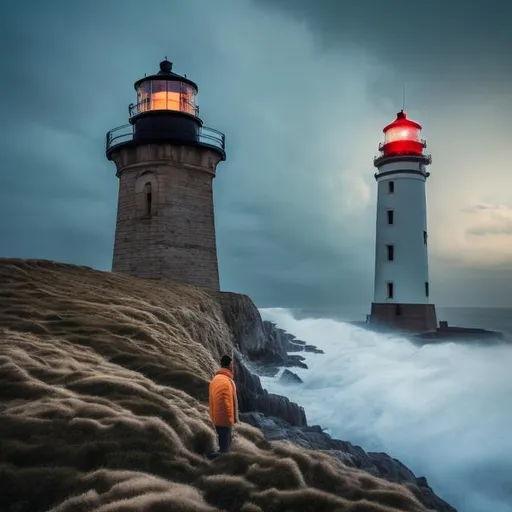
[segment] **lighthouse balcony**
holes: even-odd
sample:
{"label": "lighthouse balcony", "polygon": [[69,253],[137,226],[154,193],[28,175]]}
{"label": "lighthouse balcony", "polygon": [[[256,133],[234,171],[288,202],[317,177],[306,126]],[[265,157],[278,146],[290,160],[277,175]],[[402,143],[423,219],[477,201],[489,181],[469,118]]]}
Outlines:
{"label": "lighthouse balcony", "polygon": [[427,145],[425,140],[417,138],[419,139],[400,139],[388,140],[384,143],[379,143],[379,150],[380,154],[374,158],[374,165],[377,167],[390,161],[401,161],[413,159],[422,161],[423,163],[427,165],[431,164],[431,156],[423,152]]}
{"label": "lighthouse balcony", "polygon": [[[192,137],[188,132],[182,138],[175,134],[170,138],[163,134],[161,138],[155,137],[148,138],[147,143],[173,143],[197,145],[213,149],[221,153],[223,161],[225,158],[225,135],[221,132],[202,125]],[[109,131],[106,136],[106,152],[108,159],[113,151],[121,146],[130,145],[136,142],[140,143],[147,140],[143,138],[136,137],[135,126],[131,124],[127,124],[115,128]]]}
{"label": "lighthouse balcony", "polygon": [[389,154],[384,154],[382,153],[374,157],[374,167],[378,168],[385,164],[389,162],[406,161],[411,161],[412,158],[415,161],[420,161],[426,165],[430,165],[432,162],[432,156],[429,154],[420,153],[404,152],[396,152]]}

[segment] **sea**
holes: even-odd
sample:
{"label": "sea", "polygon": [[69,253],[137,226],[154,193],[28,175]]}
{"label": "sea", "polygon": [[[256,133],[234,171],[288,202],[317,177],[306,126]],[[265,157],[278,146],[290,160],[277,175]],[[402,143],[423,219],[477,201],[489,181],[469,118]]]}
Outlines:
{"label": "sea", "polygon": [[262,378],[262,383],[270,392],[282,394],[304,407],[309,423],[321,425],[332,436],[360,446],[367,451],[385,452],[403,462],[418,476],[425,476],[436,493],[460,512],[512,512],[512,308],[444,308],[438,307],[438,319],[448,321],[449,325],[486,328],[503,332],[510,343],[494,345],[484,344],[443,343],[418,346],[399,336],[374,333],[351,324],[349,320],[365,320],[366,312],[361,308],[329,311],[273,308],[260,310],[263,318],[272,321],[295,336],[324,350],[324,354],[303,353],[308,369],[293,369],[304,381],[299,385],[284,385],[279,383],[279,376]]}

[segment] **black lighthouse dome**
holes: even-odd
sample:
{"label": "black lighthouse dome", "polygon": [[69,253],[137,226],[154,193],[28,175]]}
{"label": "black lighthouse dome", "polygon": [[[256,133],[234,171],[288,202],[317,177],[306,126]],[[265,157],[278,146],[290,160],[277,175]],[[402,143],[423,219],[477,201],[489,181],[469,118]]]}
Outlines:
{"label": "black lighthouse dome", "polygon": [[111,159],[112,152],[121,145],[137,145],[143,143],[170,143],[207,146],[220,152],[223,161],[225,157],[225,139],[224,134],[210,128],[205,127],[199,116],[199,108],[196,104],[196,96],[198,92],[198,87],[196,83],[186,77],[173,72],[173,65],[167,58],[160,63],[160,68],[157,73],[137,80],[134,84],[137,97],[136,102],[129,105],[129,124],[111,130],[107,135],[107,158]]}

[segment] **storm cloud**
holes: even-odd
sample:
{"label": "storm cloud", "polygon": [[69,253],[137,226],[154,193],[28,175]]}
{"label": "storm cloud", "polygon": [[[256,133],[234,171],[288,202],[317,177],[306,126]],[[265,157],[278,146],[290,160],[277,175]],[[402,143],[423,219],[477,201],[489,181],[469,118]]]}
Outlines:
{"label": "storm cloud", "polygon": [[[354,303],[366,308],[373,294],[375,188],[373,161],[383,128],[402,106],[402,90],[405,82],[409,115],[423,124],[433,160],[428,186],[432,299],[443,304],[510,304],[512,236],[503,229],[480,237],[470,234],[488,223],[489,211],[466,212],[478,204],[512,206],[512,188],[503,185],[508,178],[511,102],[509,85],[511,36],[506,29],[506,3],[478,2],[467,4],[431,2],[318,2],[270,0],[188,0],[184,2],[154,1],[149,8],[132,1],[72,3],[56,0],[45,4],[34,1],[5,1],[0,22],[4,79],[0,86],[4,132],[0,143],[4,162],[0,174],[0,256],[40,257],[110,269],[118,188],[114,165],[104,157],[105,132],[128,121],[127,105],[134,101],[133,81],[157,70],[158,62],[167,56],[178,73],[185,73],[199,84],[199,102],[204,123],[226,133],[228,160],[219,166],[215,186],[216,223],[222,288],[250,294],[260,307],[335,307]],[[479,294],[465,293],[478,287]]]}

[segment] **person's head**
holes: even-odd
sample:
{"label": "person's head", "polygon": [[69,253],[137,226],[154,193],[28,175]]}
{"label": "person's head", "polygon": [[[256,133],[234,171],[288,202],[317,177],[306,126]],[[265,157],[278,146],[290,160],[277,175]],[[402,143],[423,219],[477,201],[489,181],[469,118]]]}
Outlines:
{"label": "person's head", "polygon": [[226,355],[225,355],[221,357],[220,363],[222,368],[232,369],[231,368],[232,363],[232,359],[230,356]]}

